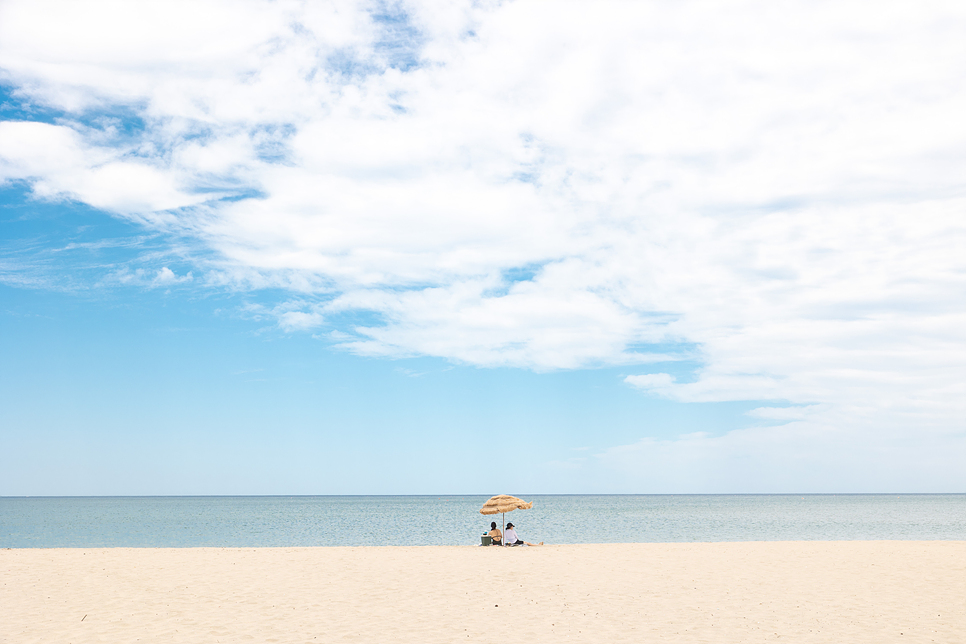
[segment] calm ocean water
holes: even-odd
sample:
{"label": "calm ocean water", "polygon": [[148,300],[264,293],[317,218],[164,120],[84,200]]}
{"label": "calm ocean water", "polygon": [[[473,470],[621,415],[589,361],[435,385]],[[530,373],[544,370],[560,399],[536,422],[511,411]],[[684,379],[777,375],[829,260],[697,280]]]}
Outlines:
{"label": "calm ocean water", "polygon": [[[359,546],[420,544],[475,545],[492,518],[478,514],[486,496],[324,496],[258,497],[0,497],[0,547],[119,547],[270,546]],[[966,494],[942,495],[522,495],[535,503],[533,509],[507,514],[524,540],[557,543],[656,542],[792,540],[966,540]]]}

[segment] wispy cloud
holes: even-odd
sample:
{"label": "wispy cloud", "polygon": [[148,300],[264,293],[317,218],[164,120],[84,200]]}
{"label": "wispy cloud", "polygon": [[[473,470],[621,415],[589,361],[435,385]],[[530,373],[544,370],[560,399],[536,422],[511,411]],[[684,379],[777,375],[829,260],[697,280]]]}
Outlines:
{"label": "wispy cloud", "polygon": [[195,279],[191,271],[181,275],[177,274],[167,266],[154,270],[139,268],[134,269],[124,266],[111,273],[105,278],[105,282],[130,286],[134,285],[152,288],[161,287],[167,287],[191,282]]}
{"label": "wispy cloud", "polygon": [[747,414],[752,417],[768,420],[786,421],[801,420],[807,417],[811,413],[818,411],[816,404],[809,406],[768,407],[761,407],[750,410]]}

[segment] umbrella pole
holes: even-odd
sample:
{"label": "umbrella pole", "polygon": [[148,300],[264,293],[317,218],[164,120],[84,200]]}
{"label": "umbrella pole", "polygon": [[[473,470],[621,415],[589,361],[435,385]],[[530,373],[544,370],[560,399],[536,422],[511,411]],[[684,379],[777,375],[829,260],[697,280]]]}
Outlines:
{"label": "umbrella pole", "polygon": [[503,537],[502,542],[505,546],[506,539],[505,541],[505,513],[502,513],[503,529]]}

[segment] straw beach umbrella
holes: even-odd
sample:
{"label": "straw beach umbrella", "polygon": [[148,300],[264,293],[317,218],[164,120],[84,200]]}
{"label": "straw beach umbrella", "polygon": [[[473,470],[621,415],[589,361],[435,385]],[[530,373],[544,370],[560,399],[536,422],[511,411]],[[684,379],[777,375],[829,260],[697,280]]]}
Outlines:
{"label": "straw beach umbrella", "polygon": [[484,515],[491,515],[499,513],[503,514],[503,529],[505,532],[505,513],[518,509],[531,509],[533,504],[530,502],[526,502],[519,498],[507,495],[497,495],[489,499],[481,508],[480,513]]}

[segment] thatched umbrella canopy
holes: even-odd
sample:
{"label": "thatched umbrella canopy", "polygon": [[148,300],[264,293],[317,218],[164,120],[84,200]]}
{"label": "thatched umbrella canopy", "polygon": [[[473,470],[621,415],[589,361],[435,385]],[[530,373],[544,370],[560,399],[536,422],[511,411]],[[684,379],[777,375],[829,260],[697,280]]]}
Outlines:
{"label": "thatched umbrella canopy", "polygon": [[526,502],[519,498],[507,495],[497,495],[489,499],[481,508],[480,513],[484,515],[503,514],[503,529],[505,532],[505,513],[519,509],[532,509],[533,502]]}
{"label": "thatched umbrella canopy", "polygon": [[516,497],[505,495],[498,495],[489,499],[483,506],[480,511],[481,514],[486,515],[509,512],[518,509],[531,509],[533,504],[530,502],[526,502]]}

